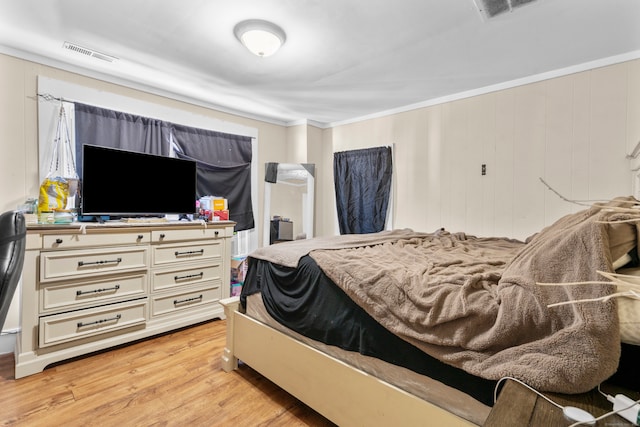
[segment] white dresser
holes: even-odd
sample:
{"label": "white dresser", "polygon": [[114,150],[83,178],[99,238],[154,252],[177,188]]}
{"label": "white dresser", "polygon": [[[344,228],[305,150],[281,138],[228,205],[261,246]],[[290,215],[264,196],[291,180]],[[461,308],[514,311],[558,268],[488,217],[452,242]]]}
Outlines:
{"label": "white dresser", "polygon": [[111,222],[104,224],[34,225],[28,227],[21,300],[21,331],[16,342],[15,363],[15,377],[19,378],[39,372],[52,363],[212,319],[225,317],[219,300],[230,296],[230,251],[234,222],[209,223],[127,223]]}

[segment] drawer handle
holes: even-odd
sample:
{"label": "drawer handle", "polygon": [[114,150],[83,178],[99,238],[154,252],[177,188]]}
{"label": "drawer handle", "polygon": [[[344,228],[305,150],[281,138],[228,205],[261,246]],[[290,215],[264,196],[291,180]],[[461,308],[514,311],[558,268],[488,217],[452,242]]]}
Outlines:
{"label": "drawer handle", "polygon": [[160,233],[160,238],[163,239],[165,238],[165,234],[163,232],[161,235]]}
{"label": "drawer handle", "polygon": [[61,244],[63,243],[63,239],[57,238],[55,241],[56,244]]}
{"label": "drawer handle", "polygon": [[138,240],[142,240],[144,236],[142,235],[138,235],[137,238]]}
{"label": "drawer handle", "polygon": [[215,231],[214,233],[216,237],[219,235],[219,231]]}
{"label": "drawer handle", "polygon": [[108,288],[101,288],[93,290],[86,291],[78,290],[76,293],[77,297],[85,294],[100,293],[111,291],[116,291],[120,289],[120,285],[115,285],[114,287]]}
{"label": "drawer handle", "polygon": [[194,278],[198,278],[196,277],[202,278],[204,273],[203,272],[199,272],[201,273],[188,275],[182,276],[174,276],[174,280],[177,281]]}
{"label": "drawer handle", "polygon": [[114,260],[102,260],[98,261],[90,262],[79,261],[78,264],[79,267],[90,265],[100,265],[110,263],[119,263],[123,260],[120,257]]}
{"label": "drawer handle", "polygon": [[100,324],[107,322],[115,321],[120,320],[122,316],[119,314],[112,318],[109,318],[86,323],[80,322],[76,323],[78,328]]}
{"label": "drawer handle", "polygon": [[201,250],[191,251],[186,251],[182,252],[176,251],[175,254],[176,257],[180,256],[198,254],[203,255],[204,251],[203,249],[199,249]]}
{"label": "drawer handle", "polygon": [[203,299],[203,295],[202,294],[196,297],[189,298],[182,300],[175,300],[173,301],[174,305],[178,305]]}

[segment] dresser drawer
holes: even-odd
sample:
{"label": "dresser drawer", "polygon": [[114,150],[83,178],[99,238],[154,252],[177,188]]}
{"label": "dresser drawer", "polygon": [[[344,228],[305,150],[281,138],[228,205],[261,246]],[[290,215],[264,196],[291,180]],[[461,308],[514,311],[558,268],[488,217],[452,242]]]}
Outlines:
{"label": "dresser drawer", "polygon": [[[231,237],[233,232],[233,227],[217,228],[209,227],[205,228],[191,229],[180,229],[158,230],[154,230],[151,237],[152,241],[161,243],[170,242],[190,240],[211,239],[226,237]],[[231,235],[228,234],[230,231]]]}
{"label": "dresser drawer", "polygon": [[211,239],[209,240],[194,242],[156,245],[152,246],[153,256],[153,262],[154,266],[158,266],[185,262],[202,261],[210,261],[218,263],[221,261],[223,250],[224,241]]}
{"label": "dresser drawer", "polygon": [[112,277],[86,282],[76,281],[69,283],[41,286],[40,292],[41,296],[40,304],[42,312],[67,310],[79,308],[88,305],[102,304],[117,300],[136,298],[145,296],[147,292],[147,273]]}
{"label": "dresser drawer", "polygon": [[95,246],[131,245],[145,243],[149,243],[151,238],[151,234],[148,230],[144,232],[108,233],[82,234],[65,234],[43,235],[43,249],[72,249],[80,247]]}
{"label": "dresser drawer", "polygon": [[194,285],[215,280],[221,280],[222,274],[222,267],[220,262],[213,261],[194,267],[188,267],[159,270],[153,271],[151,279],[151,287],[152,291],[160,291],[174,288]]}
{"label": "dresser drawer", "polygon": [[41,317],[39,323],[39,347],[46,347],[88,337],[95,336],[137,325],[146,324],[147,298],[137,300],[88,309]]}
{"label": "dresser drawer", "polygon": [[40,256],[40,282],[46,282],[75,277],[89,277],[143,269],[148,269],[148,251],[146,246],[139,247],[111,248],[88,250],[60,251],[42,252]]}
{"label": "dresser drawer", "polygon": [[189,310],[194,308],[213,304],[220,300],[221,296],[221,281],[215,281],[214,283],[210,283],[207,287],[197,288],[193,290],[188,290],[178,293],[156,295],[152,297],[151,317],[155,317]]}

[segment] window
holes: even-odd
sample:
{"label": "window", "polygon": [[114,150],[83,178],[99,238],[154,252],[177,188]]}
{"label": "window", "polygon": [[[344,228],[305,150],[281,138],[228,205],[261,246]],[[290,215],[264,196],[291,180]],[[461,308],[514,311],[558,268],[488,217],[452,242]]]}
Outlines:
{"label": "window", "polygon": [[[75,129],[73,121],[74,103],[84,103],[88,105],[98,105],[104,108],[110,108],[117,111],[122,110],[145,117],[154,117],[172,123],[178,123],[204,129],[208,129],[251,137],[252,156],[251,173],[252,210],[256,212],[258,168],[257,160],[258,129],[247,126],[222,120],[209,116],[200,115],[192,112],[100,90],[94,89],[84,86],[43,76],[38,76],[38,109],[39,167],[41,179],[45,175],[49,165],[48,160],[57,122],[60,105],[63,101],[68,114],[71,137],[75,141],[74,133]],[[258,247],[258,237],[255,229],[238,232],[234,242],[233,254],[247,254]]]}

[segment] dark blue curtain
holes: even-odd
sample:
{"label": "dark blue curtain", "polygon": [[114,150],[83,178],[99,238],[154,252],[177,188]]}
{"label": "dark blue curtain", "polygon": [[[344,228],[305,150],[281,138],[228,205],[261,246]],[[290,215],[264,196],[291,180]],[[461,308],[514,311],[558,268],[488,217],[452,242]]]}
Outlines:
{"label": "dark blue curtain", "polygon": [[236,231],[255,228],[251,199],[251,164],[252,158],[251,137],[200,129],[83,104],[75,103],[76,159],[78,174],[82,175],[82,144],[88,144],[158,155],[170,156],[172,142],[179,148],[178,157],[197,161],[197,197],[212,195],[227,198],[229,206],[230,219],[236,222]]}
{"label": "dark blue curtain", "polygon": [[340,234],[362,234],[383,231],[385,227],[392,177],[392,156],[390,147],[376,147],[367,149],[355,150],[334,153],[334,181]]}
{"label": "dark blue curtain", "polygon": [[219,196],[228,199],[230,220],[237,222],[235,231],[251,229],[255,227],[252,208],[251,189],[251,164],[252,158],[251,137],[224,133],[178,125],[173,125],[173,142],[179,149],[176,156],[197,161],[197,196]]}
{"label": "dark blue curtain", "polygon": [[82,144],[88,144],[150,154],[168,156],[170,152],[170,143],[171,123],[159,120],[83,104],[74,103],[75,115],[76,161],[78,174],[82,177]]}

